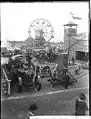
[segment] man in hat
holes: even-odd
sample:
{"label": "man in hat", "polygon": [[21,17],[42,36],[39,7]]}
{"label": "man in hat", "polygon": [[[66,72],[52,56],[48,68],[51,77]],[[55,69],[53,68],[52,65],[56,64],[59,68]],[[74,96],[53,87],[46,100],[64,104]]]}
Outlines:
{"label": "man in hat", "polygon": [[36,70],[36,74],[39,74],[40,72],[40,68],[38,64],[37,63]]}
{"label": "man in hat", "polygon": [[27,52],[26,57],[27,63],[28,61],[28,66],[30,67],[31,66],[31,62],[32,58],[31,53]]}
{"label": "man in hat", "polygon": [[22,82],[22,78],[20,77],[18,77],[18,93],[22,93],[22,84],[23,86]]}
{"label": "man in hat", "polygon": [[64,81],[64,85],[65,89],[69,89],[68,88],[70,81],[70,76],[66,73],[68,72],[64,71],[64,75],[62,80]]}
{"label": "man in hat", "polygon": [[80,93],[80,95],[78,99],[76,99],[75,108],[76,112],[75,110],[75,115],[81,115],[79,116],[86,115],[86,111],[88,111],[88,109],[87,105],[85,101],[86,99],[86,95],[85,97],[84,93]]}

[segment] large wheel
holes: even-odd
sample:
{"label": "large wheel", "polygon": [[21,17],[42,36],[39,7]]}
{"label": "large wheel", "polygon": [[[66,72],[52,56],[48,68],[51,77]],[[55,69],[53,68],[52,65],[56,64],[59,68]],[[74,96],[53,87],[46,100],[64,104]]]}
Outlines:
{"label": "large wheel", "polygon": [[[52,37],[53,39],[54,32],[53,27],[50,22],[44,19],[38,19],[34,20],[31,24],[29,28],[29,34],[34,40],[36,36],[38,36],[42,35],[42,36],[48,43],[51,39]],[[37,42],[37,41],[36,40],[36,42]]]}

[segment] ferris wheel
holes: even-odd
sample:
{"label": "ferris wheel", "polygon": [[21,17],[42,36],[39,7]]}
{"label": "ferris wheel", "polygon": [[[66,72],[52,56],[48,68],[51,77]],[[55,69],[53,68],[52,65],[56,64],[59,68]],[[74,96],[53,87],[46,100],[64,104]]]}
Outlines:
{"label": "ferris wheel", "polygon": [[52,26],[50,22],[44,19],[37,19],[35,20],[34,20],[31,24],[29,28],[29,31],[28,32],[30,36],[34,39],[38,36],[40,36],[44,37],[44,38],[47,42],[51,40],[53,38],[54,38],[53,34],[54,36],[54,31]]}

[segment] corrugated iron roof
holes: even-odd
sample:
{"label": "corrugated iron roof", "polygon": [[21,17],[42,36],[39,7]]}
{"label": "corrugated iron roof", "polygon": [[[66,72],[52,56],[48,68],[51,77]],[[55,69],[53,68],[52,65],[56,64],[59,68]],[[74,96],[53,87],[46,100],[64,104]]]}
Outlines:
{"label": "corrugated iron roof", "polygon": [[77,26],[79,24],[74,23],[76,22],[70,21],[66,24],[63,25],[66,26]]}

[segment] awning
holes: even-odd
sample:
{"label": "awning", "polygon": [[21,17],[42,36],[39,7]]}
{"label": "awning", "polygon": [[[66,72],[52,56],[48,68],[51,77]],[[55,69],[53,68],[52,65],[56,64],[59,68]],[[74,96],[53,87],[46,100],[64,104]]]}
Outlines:
{"label": "awning", "polygon": [[15,55],[11,57],[14,61],[17,57],[22,57],[22,55]]}
{"label": "awning", "polygon": [[81,43],[75,45],[75,49],[76,51],[89,52],[89,46],[88,45],[80,44]]}
{"label": "awning", "polygon": [[11,43],[8,41],[1,41],[1,47],[2,49],[5,48],[8,50],[13,51],[15,50],[11,47]]}
{"label": "awning", "polygon": [[46,51],[48,49],[43,48],[45,49],[32,49],[35,51]]}

